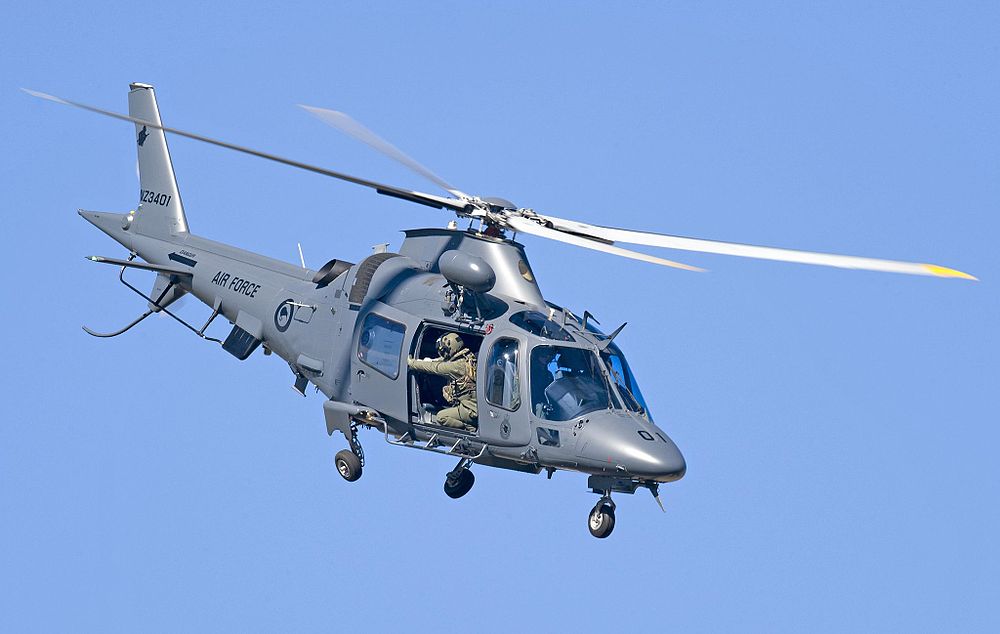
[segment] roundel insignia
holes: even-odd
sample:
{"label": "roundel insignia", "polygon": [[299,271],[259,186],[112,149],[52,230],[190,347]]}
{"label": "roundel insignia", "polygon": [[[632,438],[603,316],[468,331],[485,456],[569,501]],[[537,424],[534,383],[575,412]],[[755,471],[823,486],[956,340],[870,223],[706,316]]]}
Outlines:
{"label": "roundel insignia", "polygon": [[275,326],[279,332],[284,332],[287,330],[291,323],[294,311],[293,300],[291,299],[287,299],[279,305],[274,314],[274,322]]}

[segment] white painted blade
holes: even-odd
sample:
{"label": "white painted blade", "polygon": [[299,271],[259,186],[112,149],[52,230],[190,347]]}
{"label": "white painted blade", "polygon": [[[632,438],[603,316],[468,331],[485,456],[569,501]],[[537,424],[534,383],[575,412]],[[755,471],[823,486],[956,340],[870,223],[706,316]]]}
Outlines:
{"label": "white painted blade", "polygon": [[977,280],[974,276],[949,268],[937,265],[796,250],[707,240],[594,225],[547,216],[541,216],[553,223],[554,229],[587,235],[613,242],[621,242],[689,251],[843,268],[940,277],[950,277]]}
{"label": "white painted blade", "polygon": [[692,271],[704,271],[704,269],[676,262],[639,252],[629,250],[594,240],[545,227],[531,220],[517,216],[509,216],[505,220],[509,227],[517,231],[555,240],[594,250],[629,258],[660,265]]}
{"label": "white painted blade", "polygon": [[327,109],[299,104],[299,106],[325,123],[358,140],[386,156],[402,164],[408,168],[434,183],[458,198],[470,198],[466,195],[411,157],[345,113]]}

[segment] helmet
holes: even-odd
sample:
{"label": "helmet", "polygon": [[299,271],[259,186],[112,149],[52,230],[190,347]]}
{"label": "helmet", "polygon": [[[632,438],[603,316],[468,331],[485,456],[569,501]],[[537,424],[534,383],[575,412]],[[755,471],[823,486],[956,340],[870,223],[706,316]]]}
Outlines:
{"label": "helmet", "polygon": [[438,352],[443,358],[447,359],[451,358],[465,347],[462,339],[457,333],[447,333],[438,338],[436,343]]}

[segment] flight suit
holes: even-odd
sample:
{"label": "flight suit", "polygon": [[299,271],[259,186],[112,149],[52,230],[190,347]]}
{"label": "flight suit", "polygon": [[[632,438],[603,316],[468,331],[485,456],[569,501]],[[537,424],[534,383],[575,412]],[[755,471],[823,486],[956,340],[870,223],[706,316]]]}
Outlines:
{"label": "flight suit", "polygon": [[474,432],[478,418],[478,408],[476,394],[476,355],[467,349],[462,349],[449,359],[422,360],[408,359],[408,367],[415,371],[446,377],[450,380],[443,390],[444,398],[452,406],[441,410],[434,416],[437,423],[447,427],[464,429]]}

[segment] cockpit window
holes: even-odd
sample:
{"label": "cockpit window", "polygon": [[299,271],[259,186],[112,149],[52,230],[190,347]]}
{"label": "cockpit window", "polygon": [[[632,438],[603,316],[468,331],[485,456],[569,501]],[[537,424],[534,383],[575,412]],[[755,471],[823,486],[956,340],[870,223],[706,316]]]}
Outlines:
{"label": "cockpit window", "polygon": [[374,313],[369,313],[364,320],[358,346],[358,358],[366,364],[383,374],[393,379],[398,378],[402,344],[405,332],[405,325],[391,321]]}
{"label": "cockpit window", "polygon": [[[652,416],[635,378],[620,348],[612,342],[601,354],[602,359],[607,367],[610,375],[615,383],[627,409],[637,412],[643,412],[652,421]],[[600,331],[592,322],[587,322],[586,330],[598,340],[603,341],[607,339],[607,335]]]}
{"label": "cockpit window", "polygon": [[559,341],[573,341],[572,337],[562,326],[551,320],[544,314],[536,311],[522,311],[511,316],[510,321],[515,325],[532,334],[548,339]]}
{"label": "cockpit window", "polygon": [[518,340],[503,337],[493,345],[487,364],[487,373],[485,385],[485,393],[487,401],[492,404],[513,411],[519,408],[521,401],[521,396],[518,373]]}
{"label": "cockpit window", "polygon": [[615,344],[611,343],[601,356],[605,363],[612,378],[615,383],[627,409],[637,412],[644,412],[650,419],[652,418],[637,382],[622,352]]}
{"label": "cockpit window", "polygon": [[530,358],[530,381],[533,413],[540,419],[563,421],[601,409],[609,408],[612,396],[595,353],[585,349],[546,345],[533,348]]}

